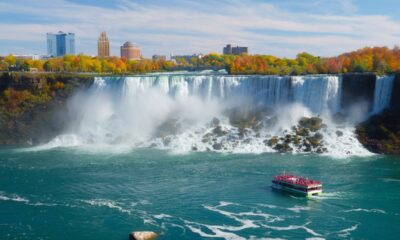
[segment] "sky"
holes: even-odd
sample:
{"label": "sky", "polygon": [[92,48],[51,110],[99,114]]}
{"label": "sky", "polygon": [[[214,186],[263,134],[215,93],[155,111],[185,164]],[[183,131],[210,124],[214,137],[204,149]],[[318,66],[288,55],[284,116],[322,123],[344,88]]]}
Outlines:
{"label": "sky", "polygon": [[102,31],[106,31],[110,41],[111,55],[119,55],[119,47],[128,40],[140,47],[145,57],[150,57],[154,54],[164,55],[221,52],[224,45],[229,44],[249,47],[250,54],[269,54],[281,57],[294,57],[297,53],[306,52],[319,56],[331,56],[369,46],[384,46],[393,47],[400,44],[400,0],[199,0],[27,0],[0,0],[0,55],[13,54],[46,54],[46,33],[62,31],[76,33],[76,52],[91,55],[97,55],[97,39]]}

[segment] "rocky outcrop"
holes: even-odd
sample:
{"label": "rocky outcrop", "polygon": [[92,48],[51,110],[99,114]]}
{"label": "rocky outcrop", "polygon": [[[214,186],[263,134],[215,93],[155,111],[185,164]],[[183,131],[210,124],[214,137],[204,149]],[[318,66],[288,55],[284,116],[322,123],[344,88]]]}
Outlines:
{"label": "rocky outcrop", "polygon": [[379,115],[375,115],[371,117],[366,121],[358,125],[356,130],[359,141],[369,150],[374,153],[389,154],[400,154],[400,111],[392,111],[388,110]]}
{"label": "rocky outcrop", "polygon": [[323,135],[319,132],[326,127],[321,118],[315,117],[310,118],[302,117],[297,126],[292,127],[292,132],[287,132],[286,136],[280,138],[276,136],[273,137],[264,141],[265,144],[279,152],[292,152],[295,150],[302,152],[308,152],[323,153],[328,151],[323,145]]}

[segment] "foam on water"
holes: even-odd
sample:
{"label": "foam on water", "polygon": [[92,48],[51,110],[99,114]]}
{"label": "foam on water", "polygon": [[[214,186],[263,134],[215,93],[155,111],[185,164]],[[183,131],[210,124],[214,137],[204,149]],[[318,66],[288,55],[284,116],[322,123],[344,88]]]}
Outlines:
{"label": "foam on water", "polygon": [[277,226],[263,225],[263,227],[270,229],[276,230],[279,231],[288,231],[302,229],[308,233],[314,236],[321,236],[321,234],[319,234],[313,230],[307,227],[307,226],[309,223],[304,224],[306,225],[297,225],[281,226]]}
{"label": "foam on water", "polygon": [[167,214],[158,214],[153,216],[155,217],[153,218],[160,219],[171,218],[173,217]]}
{"label": "foam on water", "polygon": [[357,209],[344,210],[341,212],[347,212],[345,213],[352,212],[362,212],[373,213],[377,213],[386,214],[386,211],[379,209],[371,209],[355,208]]}
{"label": "foam on water", "polygon": [[357,230],[357,229],[360,224],[356,224],[350,227],[339,231],[338,234],[341,237],[348,237],[351,233],[353,231]]}
{"label": "foam on water", "polygon": [[30,202],[29,200],[16,194],[5,194],[4,192],[0,192],[0,200],[5,201],[21,202],[22,203],[29,204]]}
{"label": "foam on water", "polygon": [[20,203],[31,206],[36,206],[41,207],[39,206],[50,207],[56,206],[59,204],[53,203],[48,203],[38,202],[32,201],[27,198],[20,196],[16,194],[11,194],[5,193],[0,191],[0,201],[9,201],[13,202]]}
{"label": "foam on water", "polygon": [[82,202],[86,203],[93,206],[103,207],[107,207],[111,209],[115,209],[123,213],[131,214],[131,210],[125,209],[123,207],[119,206],[119,204],[114,201],[110,200],[102,199],[94,199],[92,200],[82,200]]}
{"label": "foam on water", "polygon": [[297,205],[291,208],[286,208],[289,210],[294,212],[299,213],[302,211],[309,211],[311,208],[310,207],[298,206]]}

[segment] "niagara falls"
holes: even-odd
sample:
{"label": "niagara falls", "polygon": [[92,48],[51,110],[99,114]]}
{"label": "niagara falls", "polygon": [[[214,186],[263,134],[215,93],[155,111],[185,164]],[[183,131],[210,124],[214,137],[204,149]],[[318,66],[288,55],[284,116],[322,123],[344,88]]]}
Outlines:
{"label": "niagara falls", "polygon": [[[91,151],[101,151],[105,148],[127,150],[146,147],[170,150],[174,152],[213,151],[236,153],[255,153],[288,151],[295,153],[318,152],[328,156],[344,157],[349,156],[365,156],[372,155],[358,141],[355,135],[355,125],[373,113],[377,114],[390,107],[390,102],[394,76],[378,76],[375,81],[374,94],[371,98],[352,102],[352,106],[343,106],[342,94],[343,88],[343,76],[338,75],[278,76],[235,76],[207,71],[194,73],[165,73],[128,77],[96,77],[92,85],[89,89],[74,96],[69,103],[70,123],[65,132],[46,144],[36,147],[38,149],[48,149],[58,147],[77,147],[86,148]],[[310,130],[305,121],[313,118],[317,121],[315,129]],[[287,149],[281,149],[270,142],[276,142]],[[352,76],[345,76],[350,82]],[[360,110],[355,113],[354,108]]]}
{"label": "niagara falls", "polygon": [[0,240],[333,240],[399,240],[400,234],[400,28],[399,2],[392,0],[219,0],[174,0],[170,1],[152,0],[13,0],[0,3]]}

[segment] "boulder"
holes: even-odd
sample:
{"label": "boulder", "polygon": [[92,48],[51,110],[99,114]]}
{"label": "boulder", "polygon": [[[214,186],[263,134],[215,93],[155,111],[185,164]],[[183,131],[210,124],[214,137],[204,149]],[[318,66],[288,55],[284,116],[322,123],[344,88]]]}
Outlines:
{"label": "boulder", "polygon": [[337,129],[336,134],[338,137],[342,137],[343,136],[343,132],[339,130],[338,131]]}
{"label": "boulder", "polygon": [[271,139],[263,141],[265,142],[263,143],[271,147],[276,146],[274,145],[278,144],[279,140],[277,136],[272,137]]}
{"label": "boulder", "polygon": [[223,145],[219,143],[215,143],[214,145],[213,143],[213,149],[216,150],[221,150],[223,146]]}
{"label": "boulder", "polygon": [[221,126],[217,126],[217,127],[213,129],[213,133],[219,137],[220,137],[227,134],[227,132],[221,129],[223,128]]}
{"label": "boulder", "polygon": [[218,118],[214,117],[211,123],[212,125],[213,126],[215,127],[219,126],[220,122],[220,120]]}
{"label": "boulder", "polygon": [[159,235],[157,233],[149,231],[136,231],[129,234],[129,240],[153,240],[157,239]]}
{"label": "boulder", "polygon": [[304,117],[300,119],[299,124],[301,127],[306,128],[314,132],[318,131],[319,130],[323,127],[323,122],[321,118],[317,117],[307,118],[308,117]]}

